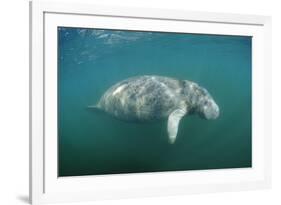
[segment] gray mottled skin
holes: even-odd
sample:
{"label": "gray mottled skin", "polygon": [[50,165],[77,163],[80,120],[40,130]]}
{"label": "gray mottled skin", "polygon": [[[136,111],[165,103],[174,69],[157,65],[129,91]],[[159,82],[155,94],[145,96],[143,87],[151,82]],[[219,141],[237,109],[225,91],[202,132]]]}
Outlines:
{"label": "gray mottled skin", "polygon": [[[168,118],[168,130],[170,137],[173,135],[171,142],[172,144],[176,138],[178,123],[182,117],[188,114],[197,114],[206,119],[214,119],[218,117],[219,113],[219,108],[207,90],[201,87],[197,84],[193,82],[185,80],[178,80],[170,77],[154,76],[140,76],[134,77],[122,81],[109,88],[104,94],[96,106],[89,106],[100,109],[113,116],[119,119],[127,121],[135,121],[140,122],[151,121]],[[172,129],[173,134],[169,133]],[[173,129],[177,129],[174,132]]]}

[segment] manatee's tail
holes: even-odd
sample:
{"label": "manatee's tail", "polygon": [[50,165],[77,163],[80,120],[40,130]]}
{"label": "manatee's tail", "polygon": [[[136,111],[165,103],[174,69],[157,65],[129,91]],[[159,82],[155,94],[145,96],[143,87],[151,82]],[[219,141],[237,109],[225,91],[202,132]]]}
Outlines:
{"label": "manatee's tail", "polygon": [[87,108],[92,109],[98,109],[100,108],[96,105],[89,105],[91,106],[87,106]]}
{"label": "manatee's tail", "polygon": [[100,107],[97,105],[91,105],[86,107],[88,108],[86,109],[99,110],[100,110]]}
{"label": "manatee's tail", "polygon": [[92,110],[98,112],[102,112],[103,110],[97,105],[91,105],[86,107],[88,108],[86,109]]}

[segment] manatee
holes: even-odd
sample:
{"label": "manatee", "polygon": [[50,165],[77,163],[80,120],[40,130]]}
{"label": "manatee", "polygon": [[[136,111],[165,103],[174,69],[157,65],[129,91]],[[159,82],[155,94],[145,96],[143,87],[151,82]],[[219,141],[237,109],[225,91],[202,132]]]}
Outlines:
{"label": "manatee", "polygon": [[169,77],[149,75],[132,77],[117,83],[107,90],[96,105],[88,106],[91,108],[101,110],[118,119],[130,122],[146,122],[167,119],[167,130],[169,138],[169,141],[172,145],[175,141],[177,136],[179,124],[182,118],[187,115],[196,114],[205,119],[216,119],[219,115],[219,107],[207,90],[196,83],[188,80],[180,80]]}

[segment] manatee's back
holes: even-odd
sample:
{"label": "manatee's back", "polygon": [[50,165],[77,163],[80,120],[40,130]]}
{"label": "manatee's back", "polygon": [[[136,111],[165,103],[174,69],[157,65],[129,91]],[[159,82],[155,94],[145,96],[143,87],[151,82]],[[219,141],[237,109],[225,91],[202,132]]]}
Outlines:
{"label": "manatee's back", "polygon": [[158,76],[142,76],[138,77],[134,77],[120,82],[114,85],[105,92],[98,104],[98,107],[102,109],[108,113],[118,118],[123,120],[134,121],[144,121],[155,120],[167,117],[174,109],[177,104],[179,100],[180,94],[182,90],[181,88],[180,81],[170,78]]}

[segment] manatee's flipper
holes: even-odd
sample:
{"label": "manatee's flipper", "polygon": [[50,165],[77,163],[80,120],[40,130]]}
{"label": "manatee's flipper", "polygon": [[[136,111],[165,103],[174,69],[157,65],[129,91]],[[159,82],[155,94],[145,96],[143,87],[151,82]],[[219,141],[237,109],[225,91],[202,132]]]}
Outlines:
{"label": "manatee's flipper", "polygon": [[172,145],[175,142],[177,135],[179,123],[183,116],[186,115],[186,110],[184,109],[176,109],[170,114],[168,118],[168,122],[167,129],[169,137],[169,141]]}

